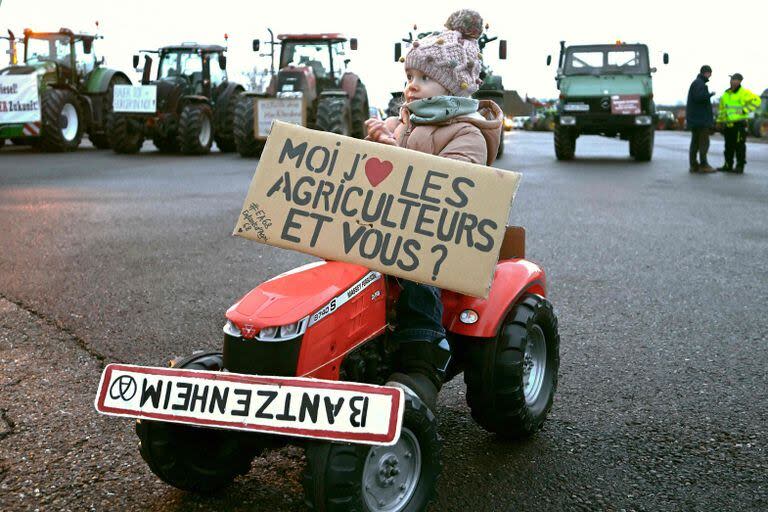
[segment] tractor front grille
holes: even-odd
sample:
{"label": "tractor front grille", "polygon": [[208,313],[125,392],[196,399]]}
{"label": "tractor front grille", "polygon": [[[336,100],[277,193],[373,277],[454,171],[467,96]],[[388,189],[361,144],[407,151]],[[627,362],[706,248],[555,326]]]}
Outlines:
{"label": "tractor front grille", "polygon": [[224,366],[227,370],[236,373],[278,376],[296,376],[299,353],[303,336],[291,340],[278,342],[266,342],[255,339],[245,339],[241,337],[236,337],[226,334],[224,341],[223,354]]}

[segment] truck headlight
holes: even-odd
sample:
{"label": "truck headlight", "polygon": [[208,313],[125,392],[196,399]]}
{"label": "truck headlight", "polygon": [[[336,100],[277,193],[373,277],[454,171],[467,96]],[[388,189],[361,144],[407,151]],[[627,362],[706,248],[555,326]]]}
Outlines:
{"label": "truck headlight", "polygon": [[561,116],[560,119],[560,124],[566,126],[571,126],[576,125],[576,118],[573,116]]}
{"label": "truck headlight", "polygon": [[652,117],[650,116],[639,116],[635,117],[635,124],[638,125],[651,125],[652,123]]}

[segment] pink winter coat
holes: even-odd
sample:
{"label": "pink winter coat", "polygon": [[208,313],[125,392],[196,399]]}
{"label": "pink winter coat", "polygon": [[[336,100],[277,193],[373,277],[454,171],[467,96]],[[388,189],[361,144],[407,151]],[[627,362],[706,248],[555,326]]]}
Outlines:
{"label": "pink winter coat", "polygon": [[473,114],[461,116],[436,124],[411,124],[407,108],[402,108],[400,117],[390,117],[385,120],[385,126],[393,133],[398,146],[443,157],[484,165],[491,165],[496,157],[502,132],[503,113],[496,103],[490,100],[480,100],[478,110]]}

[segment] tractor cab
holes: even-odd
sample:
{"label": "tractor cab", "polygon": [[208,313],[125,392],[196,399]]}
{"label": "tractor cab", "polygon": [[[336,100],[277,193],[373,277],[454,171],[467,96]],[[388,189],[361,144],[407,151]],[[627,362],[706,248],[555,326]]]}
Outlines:
{"label": "tractor cab", "polygon": [[100,36],[90,34],[76,33],[66,28],[62,28],[57,32],[36,32],[29,29],[24,29],[24,55],[22,68],[28,72],[34,69],[44,69],[44,81],[52,83],[62,84],[66,83],[80,85],[84,84],[89,74],[104,61],[97,58],[93,50],[93,41]]}
{"label": "tractor cab", "polygon": [[[311,101],[324,90],[340,88],[342,76],[350,59],[346,59],[346,46],[348,39],[338,34],[302,34],[290,35],[282,34],[277,36],[281,43],[280,64],[276,87],[276,92],[286,92],[303,91]],[[351,49],[356,49],[356,39],[351,39]]]}
{"label": "tractor cab", "polygon": [[[195,95],[210,98],[216,96],[221,85],[227,83],[225,47],[217,45],[201,45],[186,43],[181,45],[164,47],[159,50],[159,62],[157,77],[157,82],[167,82],[182,87],[186,95]],[[139,60],[136,56],[135,61]]]}

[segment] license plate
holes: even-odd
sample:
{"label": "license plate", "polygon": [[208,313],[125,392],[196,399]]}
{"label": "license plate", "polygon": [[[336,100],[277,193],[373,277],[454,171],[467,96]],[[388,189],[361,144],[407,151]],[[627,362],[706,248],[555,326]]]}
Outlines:
{"label": "license plate", "polygon": [[132,417],[201,426],[367,444],[393,445],[399,438],[404,404],[403,389],[393,387],[314,379],[261,376],[219,372],[109,364],[103,372],[95,402],[97,412],[108,415]]}
{"label": "license plate", "polygon": [[580,103],[568,103],[564,105],[564,110],[574,112],[572,111],[584,112],[588,112],[590,109],[588,104]]}

